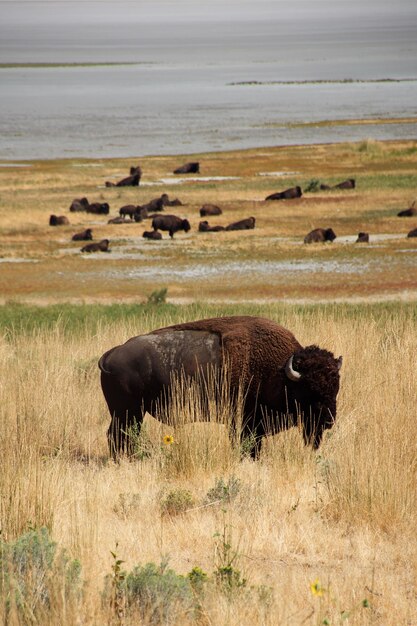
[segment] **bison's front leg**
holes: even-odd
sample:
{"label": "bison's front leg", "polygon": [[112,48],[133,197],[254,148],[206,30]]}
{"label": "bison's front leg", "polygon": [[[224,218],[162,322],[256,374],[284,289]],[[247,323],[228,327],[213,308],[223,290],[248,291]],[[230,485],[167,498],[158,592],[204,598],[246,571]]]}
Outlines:
{"label": "bison's front leg", "polygon": [[258,460],[260,456],[262,441],[265,435],[265,430],[262,416],[255,410],[246,415],[241,434],[241,450],[243,454],[249,452],[250,456],[253,460]]}

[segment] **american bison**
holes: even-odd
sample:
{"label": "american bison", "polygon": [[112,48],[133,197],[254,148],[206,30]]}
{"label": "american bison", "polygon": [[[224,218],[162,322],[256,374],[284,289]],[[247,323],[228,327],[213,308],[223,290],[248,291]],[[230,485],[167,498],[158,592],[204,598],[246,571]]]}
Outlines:
{"label": "american bison", "polygon": [[183,206],[183,204],[180,199],[176,198],[172,200],[168,200],[165,205],[168,206]]}
{"label": "american bison", "polygon": [[182,206],[182,202],[177,198],[173,200],[170,200],[168,194],[164,193],[159,197],[152,200],[145,204],[140,207],[144,210],[146,210],[150,213],[156,212],[163,211],[165,206]]}
{"label": "american bison", "polygon": [[240,390],[243,399],[242,439],[251,438],[256,442],[251,455],[255,457],[259,454],[262,437],[299,424],[302,430],[305,443],[317,448],[320,444],[324,431],[332,427],[336,417],[336,399],[339,389],[339,373],[343,357],[336,359],[332,353],[313,345],[303,347],[289,330],[268,319],[249,316],[215,318],[183,323],[152,331],[148,334],[137,336],[103,354],[99,361],[102,389],[112,419],[107,434],[110,452],[114,457],[123,452],[131,452],[129,429],[135,426],[140,429],[145,412],[158,415],[158,407],[167,408],[169,393],[175,375],[184,377],[186,385],[193,380],[204,389],[208,378],[227,372],[226,383],[229,388],[231,398],[236,398]]}
{"label": "american bison", "polygon": [[87,214],[88,213],[97,214],[109,214],[110,208],[108,203],[106,202],[102,203],[96,202],[88,205],[86,209]]}
{"label": "american bison", "polygon": [[368,243],[369,241],[369,234],[365,232],[359,232],[358,235],[356,242],[357,243]]}
{"label": "american bison", "polygon": [[147,203],[143,205],[141,205],[141,209],[149,213],[160,212],[164,210],[164,207],[169,205],[169,198],[167,194],[163,194],[159,197],[155,198],[151,200]]}
{"label": "american bison", "polygon": [[255,228],[255,218],[253,217],[249,217],[232,223],[227,226],[226,226],[225,230],[228,231],[242,230],[253,229]]}
{"label": "american bison", "polygon": [[212,226],[210,226],[207,220],[204,220],[199,223],[198,231],[201,232],[215,232],[224,231],[225,227],[220,225]]}
{"label": "american bison", "polygon": [[200,209],[200,217],[213,216],[221,215],[222,213],[222,209],[216,205],[210,204],[204,204]]}
{"label": "american bison", "polygon": [[108,239],[104,239],[96,243],[91,243],[84,246],[81,250],[81,252],[85,252],[89,253],[94,252],[109,252],[109,243],[110,243]]}
{"label": "american bison", "polygon": [[397,213],[397,216],[402,217],[409,217],[416,216],[417,214],[417,210],[415,207],[415,202],[413,202],[410,206],[410,207]]}
{"label": "american bison", "polygon": [[342,189],[351,189],[355,188],[356,184],[356,183],[355,179],[348,179],[332,186],[330,186],[326,184],[321,184],[320,187],[321,190]]}
{"label": "american bison", "polygon": [[52,214],[49,219],[49,224],[50,226],[69,225],[69,219],[65,216],[59,216]]}
{"label": "american bison", "polygon": [[89,202],[87,198],[85,197],[78,199],[74,199],[71,204],[69,210],[72,212],[77,212],[86,211],[87,207],[89,206]]}
{"label": "american bison", "polygon": [[333,230],[334,229],[329,228],[325,229],[321,228],[318,228],[313,230],[306,235],[303,242],[307,244],[312,243],[329,241],[331,242],[336,239],[336,235]]}
{"label": "american bison", "polygon": [[125,205],[119,208],[119,215],[125,219],[127,215],[128,216],[132,219],[134,219],[136,213],[140,206],[129,204],[131,205]]}
{"label": "american bison", "polygon": [[298,198],[302,196],[302,191],[300,186],[296,186],[286,190],[268,195],[265,199],[267,201],[272,200],[291,199]]}
{"label": "american bison", "polygon": [[116,183],[111,182],[106,180],[105,187],[116,187],[135,186],[139,186],[140,180],[142,175],[142,171],[140,166],[130,167],[130,175]]}
{"label": "american bison", "polygon": [[173,174],[182,174],[195,173],[199,173],[199,166],[200,168],[199,162],[190,162],[181,166],[174,170]]}
{"label": "american bison", "polygon": [[72,236],[72,240],[75,241],[84,241],[91,240],[93,239],[92,228],[88,228],[80,232],[76,233]]}
{"label": "american bison", "polygon": [[145,238],[153,240],[160,240],[162,239],[162,235],[158,230],[154,230],[152,231],[144,231],[142,236]]}
{"label": "american bison", "polygon": [[182,230],[187,233],[191,228],[189,221],[174,215],[155,215],[152,220],[152,226],[154,230],[168,231],[171,238],[173,238],[175,233]]}
{"label": "american bison", "polygon": [[133,218],[135,222],[141,222],[145,219],[149,217],[149,214],[147,208],[143,206],[138,205],[136,208],[136,212],[134,213]]}
{"label": "american bison", "polygon": [[417,228],[416,228],[412,230],[407,234],[408,239],[409,238],[417,237]]}

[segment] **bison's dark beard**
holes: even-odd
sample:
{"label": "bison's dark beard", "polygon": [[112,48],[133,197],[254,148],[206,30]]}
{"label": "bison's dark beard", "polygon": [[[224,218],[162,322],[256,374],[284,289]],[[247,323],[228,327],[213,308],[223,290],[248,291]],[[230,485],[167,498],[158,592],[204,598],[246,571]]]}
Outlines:
{"label": "bison's dark beard", "polygon": [[334,423],[335,415],[335,408],[334,410],[334,415],[328,407],[323,406],[321,407],[315,407],[315,410],[311,410],[302,416],[303,433],[303,437],[306,444],[311,445],[313,449],[317,449],[321,443],[324,431],[332,427]]}

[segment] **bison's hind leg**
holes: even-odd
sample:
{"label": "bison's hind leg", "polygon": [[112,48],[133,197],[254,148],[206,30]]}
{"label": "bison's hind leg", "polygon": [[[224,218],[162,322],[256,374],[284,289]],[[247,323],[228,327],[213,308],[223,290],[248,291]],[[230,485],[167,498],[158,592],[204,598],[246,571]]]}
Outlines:
{"label": "bison's hind leg", "polygon": [[136,452],[138,439],[141,429],[143,418],[143,412],[139,410],[136,403],[130,407],[126,408],[126,406],[121,407],[111,410],[112,419],[107,432],[107,438],[111,457],[116,460],[122,455],[130,457],[134,457]]}

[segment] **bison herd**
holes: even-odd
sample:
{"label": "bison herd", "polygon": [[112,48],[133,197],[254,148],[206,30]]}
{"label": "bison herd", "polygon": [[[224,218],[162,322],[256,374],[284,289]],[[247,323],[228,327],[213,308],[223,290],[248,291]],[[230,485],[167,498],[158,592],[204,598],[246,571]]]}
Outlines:
{"label": "bison herd", "polygon": [[[188,233],[191,229],[191,225],[188,219],[169,213],[165,213],[166,208],[184,206],[178,198],[170,199],[167,193],[164,193],[142,205],[130,204],[124,205],[119,208],[117,216],[109,219],[107,224],[120,224],[139,223],[149,219],[153,230],[143,230],[143,238],[155,241],[162,241],[162,232],[167,232],[171,240],[177,232]],[[200,221],[197,230],[201,233],[248,230],[255,229],[256,218],[251,216],[230,223],[226,225],[212,224],[206,219]],[[73,199],[69,207],[70,213],[84,213],[99,215],[110,215],[110,206],[108,202],[91,202],[85,197]],[[333,242],[336,238],[336,234],[331,227],[320,227],[312,230],[306,234],[303,240],[305,244]],[[132,166],[128,176],[115,183],[109,181],[105,181],[105,187],[138,187],[142,176],[142,170],[140,166]],[[267,195],[264,202],[300,199],[303,195],[303,189],[299,185]],[[200,218],[209,218],[223,215],[223,209],[216,204],[204,203],[199,210]],[[87,244],[81,248],[81,252],[94,252],[109,251],[109,239],[102,239],[101,241]],[[356,189],[356,179],[348,179],[331,186],[323,183],[319,185],[320,190],[342,189],[343,190]],[[200,173],[200,162],[189,162],[175,169],[174,174]],[[87,228],[72,235],[72,241],[93,241],[93,235],[92,228]],[[66,215],[53,215],[49,219],[49,226],[69,225],[70,221]],[[397,217],[412,217],[417,215],[414,201],[410,207],[397,213]],[[359,232],[355,243],[369,243],[369,233]],[[417,237],[417,227],[408,233],[407,237]]]}

